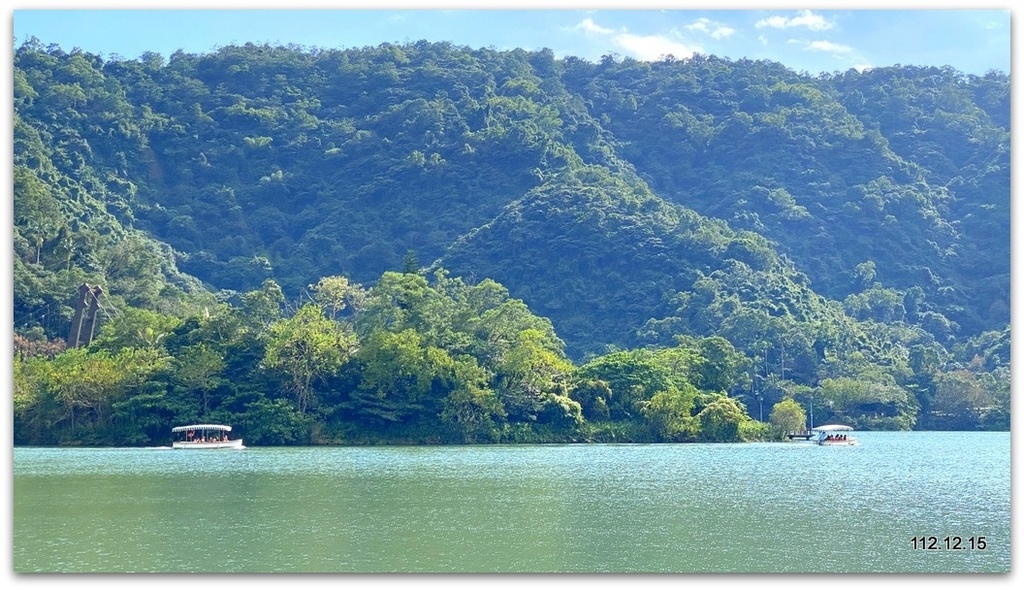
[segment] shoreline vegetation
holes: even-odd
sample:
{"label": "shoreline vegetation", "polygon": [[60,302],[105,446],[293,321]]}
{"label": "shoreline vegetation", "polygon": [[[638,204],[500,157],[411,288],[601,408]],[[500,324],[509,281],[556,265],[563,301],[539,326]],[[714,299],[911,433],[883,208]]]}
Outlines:
{"label": "shoreline vegetation", "polygon": [[[614,351],[575,365],[568,357],[549,320],[533,315],[524,303],[491,279],[471,286],[439,269],[430,283],[420,272],[388,272],[368,291],[342,277],[326,277],[310,288],[311,300],[289,315],[282,312],[285,297],[273,280],[242,296],[240,307],[227,305],[186,320],[143,310],[128,310],[104,324],[89,347],[37,350],[27,338],[19,341],[14,366],[15,445],[142,446],[161,444],[175,423],[210,422],[229,424],[251,445],[536,443],[615,442],[726,442],[782,440],[787,432],[804,430],[811,408],[817,421],[843,422],[860,429],[910,430],[921,412],[914,399],[897,385],[846,378],[823,380],[814,388],[777,379],[753,396],[746,394],[757,366],[722,337],[680,338],[678,346]],[[766,419],[757,421],[748,413],[751,407]],[[994,421],[987,429],[1006,430]]]}
{"label": "shoreline vegetation", "polygon": [[826,420],[865,430],[1010,430],[1009,76],[966,76],[952,69],[900,66],[811,76],[776,63],[705,56],[644,62],[610,55],[596,63],[543,51],[472,49],[425,41],[341,51],[246,44],[203,53],[108,58],[29,40],[14,52],[13,424],[15,445],[142,446],[166,444],[173,424],[230,423],[249,445],[766,441]]}

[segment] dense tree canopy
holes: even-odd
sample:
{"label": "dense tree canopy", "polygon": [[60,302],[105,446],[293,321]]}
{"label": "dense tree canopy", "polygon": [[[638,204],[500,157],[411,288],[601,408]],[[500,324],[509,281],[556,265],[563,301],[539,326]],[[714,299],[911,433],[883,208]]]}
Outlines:
{"label": "dense tree canopy", "polygon": [[[231,420],[255,443],[560,440],[739,440],[772,435],[750,418],[752,408],[788,402],[861,428],[1007,428],[1009,424],[1009,77],[995,72],[979,78],[947,68],[901,66],[809,76],[775,63],[704,56],[647,62],[609,57],[594,63],[541,51],[475,49],[423,42],[342,50],[246,44],[205,53],[107,58],[29,40],[14,52],[13,262],[16,440],[23,443],[136,444],[161,440],[168,421]],[[96,338],[88,348],[63,350],[82,283],[104,288]]]}

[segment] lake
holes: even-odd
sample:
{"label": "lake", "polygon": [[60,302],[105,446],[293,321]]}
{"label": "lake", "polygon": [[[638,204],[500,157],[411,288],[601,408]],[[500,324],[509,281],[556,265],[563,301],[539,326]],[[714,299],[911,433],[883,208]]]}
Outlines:
{"label": "lake", "polygon": [[193,451],[133,448],[123,449],[17,448],[13,450],[13,568],[15,572],[161,572],[166,573],[375,572],[655,572],[678,573],[732,572],[839,573],[868,572],[1008,572],[1010,568],[1010,433],[940,432],[861,432],[859,447],[819,447],[810,443],[533,445],[250,448],[240,451]]}

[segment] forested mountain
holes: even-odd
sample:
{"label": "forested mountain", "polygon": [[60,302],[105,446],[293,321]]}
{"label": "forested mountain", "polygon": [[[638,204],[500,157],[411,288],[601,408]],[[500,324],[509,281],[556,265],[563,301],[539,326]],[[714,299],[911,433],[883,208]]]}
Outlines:
{"label": "forested mountain", "polygon": [[[494,424],[528,423],[550,407],[580,404],[579,421],[615,418],[610,376],[597,369],[626,354],[634,362],[672,365],[662,351],[687,351],[690,377],[658,389],[633,389],[634,414],[655,422],[655,394],[693,389],[693,417],[707,404],[697,392],[726,392],[752,410],[755,401],[833,395],[832,412],[871,427],[1000,427],[1009,423],[1009,79],[1005,74],[965,75],[950,68],[894,67],[809,76],[770,62],[702,57],[645,62],[607,57],[595,64],[542,51],[473,49],[423,42],[338,51],[248,44],[207,53],[110,59],[28,41],[14,53],[14,316],[21,352],[44,350],[65,334],[80,283],[102,284],[108,305],[98,349],[170,351],[160,338],[197,337],[223,314],[263,325],[246,333],[260,342],[235,378],[270,384],[254,367],[274,368],[274,322],[298,322],[324,278],[344,279],[348,295],[373,301],[389,315],[417,307],[373,298],[382,283],[420,275],[425,283],[398,291],[437,289],[452,301],[430,321],[371,324],[357,302],[345,317],[329,314],[358,344],[359,355],[342,354],[320,380],[294,381],[296,368],[278,363],[280,383],[309,397],[317,386],[337,393],[331,416],[364,426],[380,413],[391,429],[415,411],[374,408],[362,378],[376,373],[368,351],[411,345],[449,372],[436,396],[494,394]],[[492,307],[459,302],[484,283],[508,291],[498,299],[521,302],[544,326],[527,321],[510,342],[496,326],[480,333],[466,314],[486,314]],[[528,364],[544,378],[502,373],[509,342],[552,358]],[[714,379],[694,367],[732,356],[728,379]],[[221,380],[230,346],[202,357]],[[310,400],[299,395],[292,410],[305,416]],[[475,389],[456,384],[478,371]],[[466,344],[480,337],[498,349]],[[421,411],[439,417],[443,404]]]}
{"label": "forested mountain", "polygon": [[[959,325],[964,335],[1005,323],[1009,300],[1007,192],[1009,179],[1008,88],[999,76],[966,77],[949,68],[888,68],[801,79],[776,64],[695,60],[669,74],[658,72],[660,64],[608,64],[607,68],[580,64],[572,86],[582,92],[596,85],[603,90],[591,93],[595,116],[601,116],[623,147],[622,154],[659,195],[709,216],[724,219],[734,228],[753,230],[771,239],[811,279],[816,291],[840,301],[878,282],[902,291],[918,286],[926,293],[927,307]],[[870,278],[857,268],[865,262],[873,268]]]}

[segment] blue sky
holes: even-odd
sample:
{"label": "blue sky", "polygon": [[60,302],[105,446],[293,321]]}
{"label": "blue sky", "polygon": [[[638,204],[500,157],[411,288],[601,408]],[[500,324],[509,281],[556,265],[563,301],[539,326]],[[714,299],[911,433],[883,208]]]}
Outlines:
{"label": "blue sky", "polygon": [[[201,54],[222,46],[247,42],[342,48],[421,40],[449,41],[458,46],[532,49],[551,48],[558,57],[573,55],[592,61],[611,53],[653,61],[668,53],[683,59],[695,52],[733,58],[769,59],[812,74],[891,64],[951,66],[966,73],[983,74],[989,70],[1010,71],[1011,37],[1009,9],[971,10],[934,2],[902,2],[903,10],[880,10],[875,6],[841,10],[780,8],[784,3],[747,4],[743,9],[711,10],[696,8],[714,3],[648,2],[632,4],[650,9],[626,10],[622,2],[578,2],[497,4],[504,9],[483,10],[480,2],[399,3],[385,0],[372,3],[307,1],[300,4],[311,9],[295,10],[279,2],[87,2],[88,10],[67,10],[68,2],[14,0],[12,4],[15,47],[29,37],[70,50],[76,47],[107,57],[135,58],[149,50],[168,56],[177,50]],[[136,10],[150,5],[176,10]],[[211,5],[231,10],[200,10]],[[555,4],[560,10],[540,9]]]}

